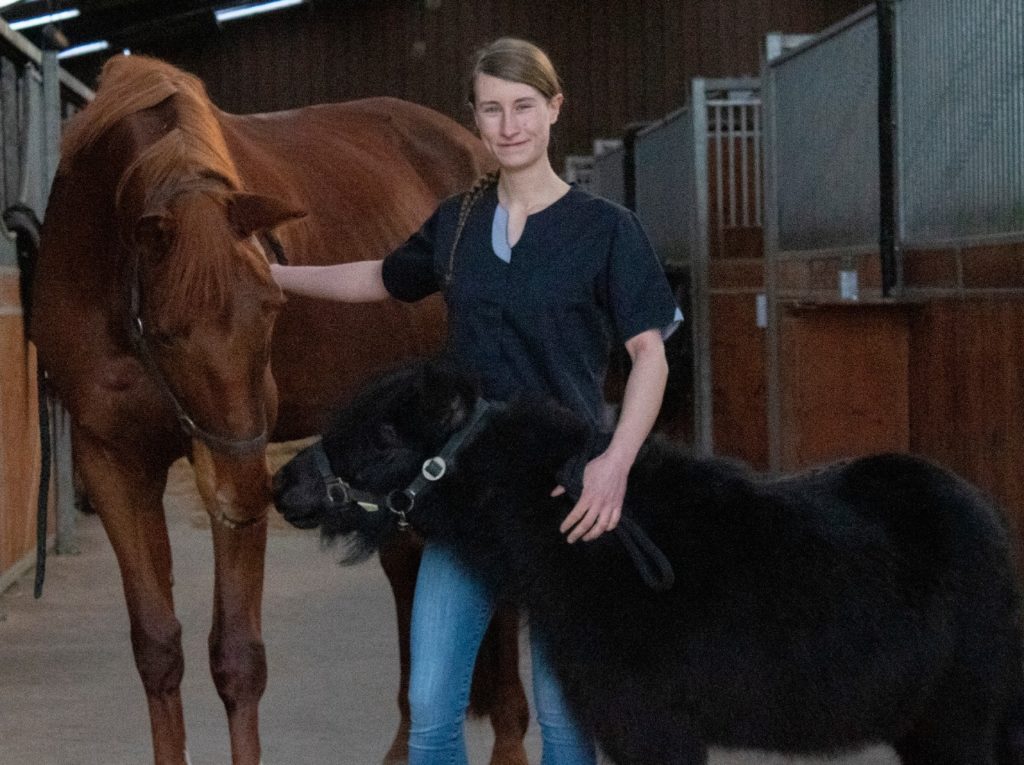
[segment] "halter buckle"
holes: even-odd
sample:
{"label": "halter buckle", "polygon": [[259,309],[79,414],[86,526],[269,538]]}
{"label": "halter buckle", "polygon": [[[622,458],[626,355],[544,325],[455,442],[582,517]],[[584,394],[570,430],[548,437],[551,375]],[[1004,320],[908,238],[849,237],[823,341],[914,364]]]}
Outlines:
{"label": "halter buckle", "polygon": [[430,481],[436,481],[443,477],[447,469],[447,465],[444,459],[438,455],[425,461],[422,466],[421,471],[423,476]]}

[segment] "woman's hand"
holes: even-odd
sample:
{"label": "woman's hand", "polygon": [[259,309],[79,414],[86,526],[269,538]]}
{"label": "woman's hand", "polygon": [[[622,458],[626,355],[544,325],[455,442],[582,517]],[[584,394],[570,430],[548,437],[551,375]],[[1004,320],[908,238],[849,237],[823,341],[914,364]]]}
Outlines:
{"label": "woman's hand", "polygon": [[[582,494],[573,509],[560,526],[560,532],[568,532],[567,542],[572,543],[579,539],[590,541],[615,528],[620,520],[629,472],[643,442],[650,432],[660,407],[667,377],[667,365],[660,330],[652,329],[640,333],[626,341],[625,346],[632,361],[632,367],[627,380],[620,417],[610,444],[605,452],[589,462],[584,470]],[[552,497],[564,493],[564,488],[559,485],[552,493]]]}
{"label": "woman's hand", "polygon": [[[589,462],[584,469],[583,488],[579,500],[560,526],[560,532],[568,533],[567,542],[572,544],[579,539],[591,541],[616,527],[621,517],[622,506],[631,462],[619,459],[609,452],[605,452]],[[559,486],[552,492],[552,496],[558,496],[564,493],[564,488]]]}

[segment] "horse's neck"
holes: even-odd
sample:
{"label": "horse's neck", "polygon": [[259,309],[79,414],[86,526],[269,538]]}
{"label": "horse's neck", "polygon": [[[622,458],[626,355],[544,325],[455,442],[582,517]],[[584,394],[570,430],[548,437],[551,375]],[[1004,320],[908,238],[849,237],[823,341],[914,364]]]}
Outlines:
{"label": "horse's neck", "polygon": [[123,310],[126,300],[127,261],[133,236],[132,225],[144,212],[141,200],[129,198],[119,211],[116,205],[116,195],[121,178],[132,162],[157,134],[159,114],[140,113],[120,121],[71,160],[65,160],[52,188],[47,212],[48,254],[55,262],[45,270],[46,277],[73,287],[65,290],[68,301],[94,306],[107,315]]}

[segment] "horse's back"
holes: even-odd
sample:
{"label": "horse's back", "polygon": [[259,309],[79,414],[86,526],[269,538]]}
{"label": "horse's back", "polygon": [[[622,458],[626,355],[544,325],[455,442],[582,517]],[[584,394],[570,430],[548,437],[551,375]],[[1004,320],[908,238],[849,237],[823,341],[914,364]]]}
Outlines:
{"label": "horse's back", "polygon": [[417,229],[442,199],[468,188],[490,166],[482,145],[467,129],[436,111],[398,99],[381,97],[258,115],[221,115],[225,136],[245,180],[254,190],[281,193],[311,213],[304,225],[332,235],[331,252],[299,247],[296,263],[313,263],[381,258]]}
{"label": "horse's back", "polygon": [[[442,199],[467,189],[490,166],[483,146],[470,132],[451,119],[425,107],[392,98],[374,98],[273,113],[243,116],[220,114],[225,137],[245,181],[255,191],[283,195],[310,215],[280,230],[279,235],[291,264],[321,264],[382,259],[400,245],[423,224]],[[390,301],[380,304],[345,304],[291,297],[275,331],[273,369],[281,395],[281,410],[275,438],[289,439],[319,431],[326,414],[353,394],[368,378],[404,358],[436,352],[445,331],[442,308],[437,297],[412,305]]]}

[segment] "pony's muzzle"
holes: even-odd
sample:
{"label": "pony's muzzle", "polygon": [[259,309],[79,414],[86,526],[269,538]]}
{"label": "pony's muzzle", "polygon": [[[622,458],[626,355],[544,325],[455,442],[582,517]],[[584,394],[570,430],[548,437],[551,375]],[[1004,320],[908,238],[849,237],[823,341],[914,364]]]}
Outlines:
{"label": "pony's muzzle", "polygon": [[272,494],[274,506],[291,525],[301,529],[311,529],[321,525],[323,509],[322,504],[325,499],[323,492],[314,494],[308,490],[309,483],[291,476],[293,469],[289,463],[277,471],[272,478]]}

